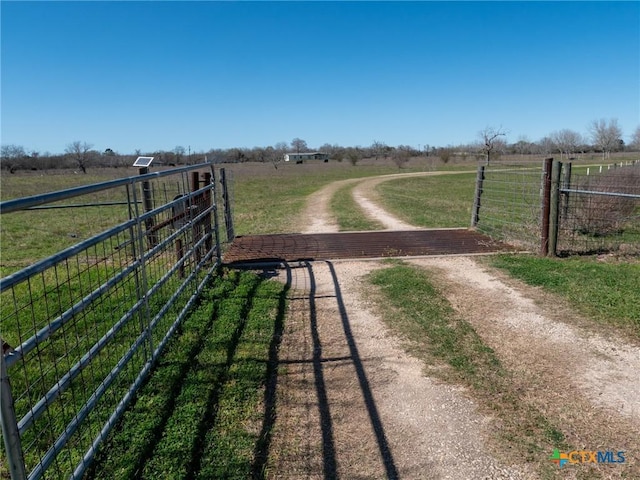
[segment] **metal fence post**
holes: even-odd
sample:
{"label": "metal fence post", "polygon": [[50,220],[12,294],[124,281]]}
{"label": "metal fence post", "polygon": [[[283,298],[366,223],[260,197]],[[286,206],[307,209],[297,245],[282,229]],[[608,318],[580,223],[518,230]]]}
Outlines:
{"label": "metal fence post", "polygon": [[549,247],[548,256],[555,256],[557,252],[559,214],[560,194],[559,196],[562,162],[554,161],[552,165],[551,176],[550,206],[549,223]]}
{"label": "metal fence post", "polygon": [[548,158],[544,160],[542,193],[542,207],[541,230],[541,244],[540,253],[543,257],[547,255],[549,250],[549,221],[550,207],[551,185],[551,173],[553,161],[553,158]]}
{"label": "metal fence post", "polygon": [[[204,207],[203,208],[202,202],[203,198],[199,195],[192,198],[192,204],[196,207],[191,213],[190,219],[193,223],[192,227],[193,237],[193,245],[195,246],[202,237],[202,230],[200,222],[201,221],[195,222],[193,218],[198,216]],[[191,173],[191,193],[195,192],[199,190],[200,182],[199,172],[196,171]],[[201,248],[197,246],[194,251],[195,255],[196,264],[200,263],[202,256]]]}
{"label": "metal fence post", "polygon": [[479,212],[481,204],[481,198],[483,190],[483,186],[485,166],[483,165],[479,165],[477,171],[475,191],[474,200],[472,211],[471,223],[471,227],[476,227],[479,221]]}
{"label": "metal fence post", "polygon": [[[209,253],[213,247],[211,213],[209,213],[203,221],[204,229],[205,243],[205,247],[206,253]],[[212,176],[211,172],[205,172],[203,176],[204,176],[204,185],[208,188],[204,195],[204,202],[203,209],[211,209],[213,205],[213,198],[211,190],[211,184]]]}
{"label": "metal fence post", "polygon": [[222,256],[220,246],[219,224],[218,211],[218,203],[217,188],[215,172],[213,165],[211,165],[211,187],[213,190],[212,194],[213,216],[214,223],[215,245],[217,256],[217,261],[219,265],[222,260]]}
{"label": "metal fence post", "polygon": [[[562,218],[566,218],[568,214],[569,202],[569,192],[563,191],[569,189],[571,184],[572,162],[568,162],[563,164],[563,171],[561,191],[563,205],[562,212]],[[588,174],[588,167],[587,169],[587,176]]]}
{"label": "metal fence post", "polygon": [[21,480],[26,478],[26,471],[21,443],[14,406],[13,398],[9,379],[4,358],[4,345],[0,352],[0,424],[4,441],[5,450],[7,455],[7,462],[12,480]]}

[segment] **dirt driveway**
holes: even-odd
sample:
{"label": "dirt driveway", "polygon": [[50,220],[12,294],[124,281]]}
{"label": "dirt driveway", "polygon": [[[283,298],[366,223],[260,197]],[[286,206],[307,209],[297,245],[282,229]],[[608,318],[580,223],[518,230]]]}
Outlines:
{"label": "dirt driveway", "polygon": [[[401,340],[389,332],[372,301],[364,275],[385,265],[374,261],[311,262],[279,272],[280,277],[291,284],[290,310],[281,346],[277,413],[272,446],[273,460],[269,478],[306,478],[509,479],[540,478],[539,464],[546,463],[551,452],[544,452],[538,463],[527,463],[511,454],[508,444],[496,440],[500,422],[477,404],[465,388],[437,381],[427,376],[421,362],[406,353]],[[479,257],[437,257],[411,260],[414,264],[436,273],[452,306],[466,318],[511,373],[526,403],[560,422],[568,444],[586,450],[626,451],[626,464],[584,467],[577,465],[551,471],[551,478],[638,478],[640,462],[640,348],[591,330],[557,299],[488,268]],[[312,195],[304,222],[314,232],[338,230],[328,208],[330,196],[344,183],[358,183],[352,192],[365,211],[389,228],[411,228],[377,206],[371,193],[374,183],[393,177],[337,182]]]}

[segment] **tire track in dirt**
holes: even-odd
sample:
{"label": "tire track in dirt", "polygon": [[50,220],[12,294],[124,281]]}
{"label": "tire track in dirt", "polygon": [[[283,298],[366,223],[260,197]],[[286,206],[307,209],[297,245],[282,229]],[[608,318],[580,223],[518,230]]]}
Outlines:
{"label": "tire track in dirt", "polygon": [[308,197],[307,204],[302,214],[301,229],[304,233],[322,233],[339,232],[339,227],[335,218],[332,214],[330,206],[331,199],[337,190],[347,185],[356,184],[352,192],[353,198],[366,216],[383,224],[386,230],[414,230],[420,228],[403,221],[394,216],[375,203],[375,186],[383,182],[401,178],[476,173],[470,170],[468,171],[456,171],[401,173],[362,178],[350,179],[333,182],[322,188]]}
{"label": "tire track in dirt", "polygon": [[[370,302],[364,276],[373,269],[384,267],[380,262],[336,262],[334,267],[325,262],[312,264],[293,275],[291,309],[280,355],[287,366],[280,391],[274,448],[279,452],[273,463],[273,478],[327,478],[327,469],[338,478],[381,478],[390,476],[384,461],[356,366],[359,361],[366,376],[398,477],[419,479],[538,478],[529,465],[508,455],[508,447],[491,441],[495,419],[480,412],[464,388],[436,382],[424,375],[422,363],[404,352],[401,342],[389,332]],[[503,276],[469,257],[443,257],[410,261],[439,275],[443,291],[456,310],[468,320],[514,376],[515,387],[525,401],[555,420],[560,420],[568,443],[587,450],[607,449],[626,450],[628,461],[624,466],[589,467],[595,478],[631,478],[640,474],[640,458],[637,441],[640,436],[640,349],[621,340],[607,339],[566,321],[573,312],[560,306],[557,298]],[[308,231],[323,232],[339,230],[329,208],[331,197],[340,187],[355,183],[354,197],[365,213],[390,228],[408,227],[375,204],[374,186],[385,180],[420,175],[435,175],[441,172],[425,172],[334,182],[311,196],[304,216]],[[578,478],[584,471],[578,468],[562,471],[562,478]],[[324,406],[318,395],[318,383],[324,384]],[[331,432],[331,448],[327,450],[327,423]],[[350,341],[358,349],[358,359],[349,348]],[[551,452],[543,452],[540,464],[545,463]],[[346,333],[345,324],[349,324],[351,339]]]}
{"label": "tire track in dirt", "polygon": [[423,374],[423,363],[405,352],[399,339],[388,331],[362,288],[365,276],[374,269],[384,267],[380,262],[318,262],[294,269],[290,272],[292,292],[286,330],[280,350],[280,361],[287,367],[280,376],[279,413],[273,447],[277,454],[272,466],[273,478],[334,478],[357,479],[388,478],[423,479],[520,479],[533,478],[526,468],[507,465],[492,455],[484,439],[490,432],[491,419],[481,415],[463,387],[436,382]]}
{"label": "tire track in dirt", "polygon": [[596,465],[563,472],[563,478],[580,478],[589,469],[593,478],[640,478],[640,454],[638,440],[640,434],[640,348],[621,339],[605,336],[581,325],[589,325],[590,321],[581,319],[563,300],[479,264],[477,260],[469,257],[411,259],[411,263],[439,273],[439,284],[451,304],[476,330],[485,344],[492,348],[502,363],[513,375],[515,387],[525,402],[534,406],[547,417],[554,420],[562,431],[568,444],[584,450],[621,450],[626,452],[627,462],[622,466]]}

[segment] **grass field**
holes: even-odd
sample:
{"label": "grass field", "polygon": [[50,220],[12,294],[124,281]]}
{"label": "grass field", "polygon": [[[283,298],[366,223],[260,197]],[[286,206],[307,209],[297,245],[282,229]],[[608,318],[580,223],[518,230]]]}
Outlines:
{"label": "grass field", "polygon": [[581,313],[596,322],[626,331],[640,340],[640,262],[634,261],[609,263],[605,261],[598,261],[596,257],[574,257],[565,259],[543,258],[525,255],[510,256],[500,255],[491,260],[491,264],[506,271],[511,275],[524,281],[528,284],[541,287],[568,300],[573,307]]}
{"label": "grass field", "polygon": [[[181,478],[262,477],[268,464],[269,442],[269,381],[275,374],[273,358],[277,334],[285,321],[285,287],[249,273],[228,272],[209,288],[200,307],[185,322],[147,384],[102,452],[91,476],[95,478]],[[371,279],[385,293],[391,308],[401,311],[404,323],[393,328],[434,339],[432,348],[421,353],[426,358],[436,358],[451,366],[447,381],[469,385],[505,411],[511,412],[513,441],[525,452],[539,451],[550,446],[562,446],[563,439],[553,424],[533,411],[517,411],[507,375],[495,357],[463,319],[457,316],[429,277],[403,264],[392,264]],[[561,296],[594,323],[609,325],[640,340],[640,263],[634,258],[610,263],[594,257],[549,259],[526,255],[494,257],[489,263],[526,282]],[[359,165],[340,164],[270,165],[228,165],[234,179],[236,234],[276,233],[299,230],[298,215],[304,207],[306,196],[332,181],[399,172],[394,165],[365,164]],[[475,177],[474,173],[388,181],[376,187],[385,207],[406,221],[424,227],[468,227]],[[65,212],[59,221],[42,212],[26,212],[23,217],[9,215],[2,219],[0,266],[3,275],[76,242],[68,233],[80,234],[112,221],[105,211],[87,210],[80,216]],[[124,170],[106,170],[85,175],[2,175],[2,200],[124,176]],[[380,227],[361,216],[346,186],[338,191],[330,204],[343,230],[366,230]],[[433,163],[410,163],[403,172],[433,170]],[[473,169],[475,163],[446,165],[451,170]],[[526,434],[518,429],[519,422],[528,426]],[[74,225],[72,233],[65,226]]]}
{"label": "grass field", "polygon": [[[234,182],[234,218],[237,235],[295,232],[302,230],[298,221],[299,215],[305,205],[305,197],[333,181],[355,178],[362,178],[377,175],[397,173],[399,168],[391,164],[361,165],[352,166],[346,163],[281,165],[277,170],[269,165],[240,165],[233,168]],[[409,164],[402,172],[423,171],[428,167],[421,164]]]}
{"label": "grass field", "polygon": [[381,183],[377,187],[384,207],[398,217],[411,224],[427,228],[440,227],[469,227],[475,186],[476,173],[464,174],[421,177],[406,179],[400,179]]}

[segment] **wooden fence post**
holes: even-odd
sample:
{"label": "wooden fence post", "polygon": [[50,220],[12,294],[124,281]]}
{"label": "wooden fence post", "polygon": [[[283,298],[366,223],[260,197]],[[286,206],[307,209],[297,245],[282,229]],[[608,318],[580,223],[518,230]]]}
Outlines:
{"label": "wooden fence post", "polygon": [[560,194],[559,196],[562,162],[554,161],[552,165],[551,176],[550,206],[549,221],[549,247],[548,256],[555,256],[557,253],[558,232],[559,220],[559,216]]}
{"label": "wooden fence post", "polygon": [[220,172],[220,181],[223,189],[222,194],[223,203],[224,209],[224,214],[225,224],[227,236],[227,241],[230,242],[234,239],[235,236],[233,222],[231,202],[230,203],[229,187],[225,169],[221,167]]}
{"label": "wooden fence post", "polygon": [[[184,255],[184,251],[183,242],[181,238],[177,238],[175,242],[175,247],[177,262],[179,262],[183,259]],[[179,278],[185,278],[185,270],[184,263],[181,263],[179,267],[178,272]]]}
{"label": "wooden fence post", "polygon": [[481,203],[481,197],[483,190],[483,186],[485,166],[483,165],[479,165],[477,171],[474,201],[472,210],[471,225],[472,228],[476,227],[479,221],[479,214]]}
{"label": "wooden fence post", "polygon": [[[143,204],[145,213],[153,210],[153,202],[151,186],[149,181],[145,180],[142,183]],[[148,238],[149,248],[155,247],[158,243],[158,237],[154,230],[155,223],[153,218],[151,217],[145,220],[145,227]],[[149,173],[149,167],[141,167],[138,174],[143,175]]]}
{"label": "wooden fence post", "polygon": [[553,158],[548,158],[544,160],[544,162],[542,193],[542,207],[541,230],[541,242],[540,255],[545,256],[548,254],[549,248],[549,224],[551,183],[551,173],[553,161]]}

